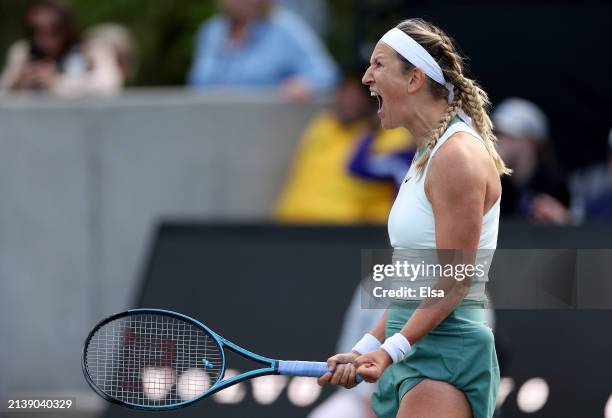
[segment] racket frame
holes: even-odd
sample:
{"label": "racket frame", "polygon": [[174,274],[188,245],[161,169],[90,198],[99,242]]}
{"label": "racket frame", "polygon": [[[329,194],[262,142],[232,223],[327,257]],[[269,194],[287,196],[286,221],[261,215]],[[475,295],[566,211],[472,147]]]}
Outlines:
{"label": "racket frame", "polygon": [[[174,410],[186,407],[227,387],[258,376],[279,374],[279,361],[262,356],[245,349],[217,334],[202,323],[188,316],[175,312],[162,309],[144,308],[137,308],[112,315],[99,323],[91,330],[84,343],[82,357],[82,369],[87,383],[99,396],[112,403],[134,409],[155,411]],[[132,316],[138,314],[155,314],[172,317],[191,323],[202,330],[214,339],[220,348],[222,364],[220,372],[216,382],[210,388],[200,395],[190,400],[166,406],[152,405],[139,405],[119,400],[107,394],[94,383],[88,371],[86,361],[88,345],[92,338],[101,327],[119,318]],[[244,357],[266,366],[266,367],[249,371],[223,381],[226,369],[224,347]]]}

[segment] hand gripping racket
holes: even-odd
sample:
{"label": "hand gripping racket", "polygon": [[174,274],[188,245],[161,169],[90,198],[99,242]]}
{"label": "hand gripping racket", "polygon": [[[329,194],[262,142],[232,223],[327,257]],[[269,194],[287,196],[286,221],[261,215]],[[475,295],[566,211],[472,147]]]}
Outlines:
{"label": "hand gripping racket", "polygon": [[[201,323],[185,315],[160,309],[135,309],[111,316],[95,326],[86,339],[83,352],[82,365],[86,380],[95,392],[108,401],[127,407],[145,410],[166,410],[182,408],[239,382],[259,376],[277,374],[289,376],[321,377],[328,369],[326,362],[289,361],[275,360],[258,355],[244,349],[220,336]],[[266,366],[224,380],[227,349]],[[361,382],[361,377],[357,376],[356,381]]]}

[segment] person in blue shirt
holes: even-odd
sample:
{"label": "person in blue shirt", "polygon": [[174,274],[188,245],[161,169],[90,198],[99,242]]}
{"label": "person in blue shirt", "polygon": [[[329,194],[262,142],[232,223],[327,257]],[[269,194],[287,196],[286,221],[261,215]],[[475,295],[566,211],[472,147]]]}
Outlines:
{"label": "person in blue shirt", "polygon": [[195,56],[189,75],[189,85],[198,88],[279,88],[285,97],[296,100],[303,100],[316,93],[329,92],[334,88],[338,79],[338,73],[335,63],[313,31],[296,15],[286,10],[274,7],[272,0],[221,0],[221,13],[211,18],[203,24],[197,36]]}

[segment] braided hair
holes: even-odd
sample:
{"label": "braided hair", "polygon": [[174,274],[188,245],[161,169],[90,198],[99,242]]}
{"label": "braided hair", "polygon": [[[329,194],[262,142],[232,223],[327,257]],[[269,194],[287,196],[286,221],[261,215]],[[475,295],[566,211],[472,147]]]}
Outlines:
{"label": "braided hair", "polygon": [[[454,97],[437,126],[430,134],[426,142],[426,149],[416,161],[416,170],[419,175],[423,175],[426,165],[437,142],[448,127],[453,118],[462,110],[471,118],[475,129],[482,138],[487,151],[493,159],[500,175],[510,174],[511,170],[507,168],[497,151],[495,145],[497,139],[493,132],[493,125],[488,113],[490,102],[486,93],[474,80],[470,79],[464,75],[463,58],[458,52],[454,45],[453,40],[440,29],[425,20],[416,18],[403,21],[396,26],[416,41],[434,58],[441,68],[446,81],[451,83],[454,87]],[[439,99],[448,97],[448,91],[446,87],[436,82],[428,77],[428,89],[434,97]],[[399,54],[396,55],[402,60],[407,71],[416,67]]]}

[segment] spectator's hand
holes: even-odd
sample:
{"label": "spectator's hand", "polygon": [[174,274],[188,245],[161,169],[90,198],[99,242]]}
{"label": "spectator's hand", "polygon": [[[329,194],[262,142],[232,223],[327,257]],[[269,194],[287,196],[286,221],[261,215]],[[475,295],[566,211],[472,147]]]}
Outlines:
{"label": "spectator's hand", "polygon": [[287,99],[293,102],[303,103],[309,100],[312,96],[312,90],[308,83],[303,79],[299,77],[293,77],[286,80],[282,83],[280,87],[282,95]]}
{"label": "spectator's hand", "polygon": [[56,66],[53,62],[47,61],[43,61],[32,64],[35,79],[38,86],[45,89],[49,89],[53,87],[57,81],[59,75],[58,74]]}
{"label": "spectator's hand", "polygon": [[34,65],[28,62],[27,64],[23,66],[11,88],[13,90],[19,91],[20,90],[25,90],[34,88],[36,85],[36,71]]}
{"label": "spectator's hand", "polygon": [[366,382],[373,383],[377,381],[388,366],[392,364],[392,359],[386,351],[382,349],[377,349],[377,350],[370,352],[358,357],[353,363],[356,368],[357,372]]}
{"label": "spectator's hand", "polygon": [[571,219],[569,210],[555,198],[547,194],[538,194],[533,200],[529,208],[529,214],[534,221],[541,223],[560,225],[565,225],[569,223]]}
{"label": "spectator's hand", "polygon": [[327,360],[329,371],[318,379],[318,384],[322,386],[328,383],[342,386],[349,389],[359,384],[355,380],[356,370],[352,363],[359,355],[357,352],[338,354],[331,357]]}
{"label": "spectator's hand", "polygon": [[47,89],[50,89],[56,82],[59,77],[56,66],[53,62],[47,61],[36,61],[34,62],[29,62],[25,65],[23,67],[16,81],[12,87],[13,90]]}

